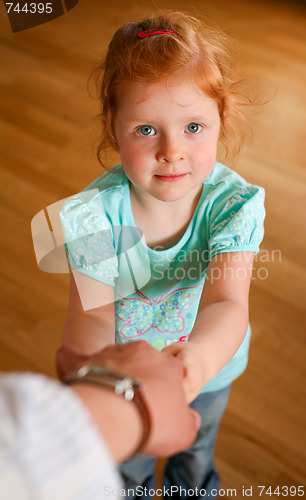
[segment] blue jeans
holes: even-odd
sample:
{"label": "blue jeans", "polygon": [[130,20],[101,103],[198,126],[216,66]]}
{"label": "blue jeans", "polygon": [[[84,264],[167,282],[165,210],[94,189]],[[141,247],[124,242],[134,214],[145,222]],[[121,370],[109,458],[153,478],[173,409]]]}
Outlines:
{"label": "blue jeans", "polygon": [[[216,436],[220,422],[228,401],[230,385],[222,390],[201,394],[196,398],[190,406],[199,412],[203,420],[195,442],[190,448],[168,459],[165,469],[163,483],[164,498],[178,498],[182,499],[191,497],[198,498],[211,496],[216,498],[220,483],[219,476],[216,469],[213,458]],[[128,499],[138,498],[153,498],[155,486],[155,458],[142,454],[137,454],[119,467],[125,484],[125,488],[131,490],[125,493]],[[188,494],[188,490],[194,490]]]}

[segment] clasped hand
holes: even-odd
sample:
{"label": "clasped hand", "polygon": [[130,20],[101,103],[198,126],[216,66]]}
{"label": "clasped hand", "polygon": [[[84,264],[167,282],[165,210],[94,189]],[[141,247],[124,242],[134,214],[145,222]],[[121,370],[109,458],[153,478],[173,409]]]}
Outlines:
{"label": "clasped hand", "polygon": [[140,341],[132,343],[110,346],[91,356],[83,356],[78,350],[65,346],[61,347],[57,354],[57,364],[59,376],[63,381],[65,373],[87,363],[106,367],[126,374],[139,379],[143,384],[143,392],[151,418],[151,430],[149,438],[143,450],[144,453],[160,456],[169,456],[189,447],[194,441],[201,422],[199,414],[190,408],[186,402],[185,394],[183,388],[184,371],[182,363],[170,353],[157,351],[144,341]]}
{"label": "clasped hand", "polygon": [[192,346],[190,342],[187,343],[183,342],[177,342],[166,347],[162,352],[168,355],[170,355],[181,361],[184,371],[183,382],[183,386],[187,403],[190,404],[197,396],[203,387],[204,383],[203,360],[199,355],[197,349]]}

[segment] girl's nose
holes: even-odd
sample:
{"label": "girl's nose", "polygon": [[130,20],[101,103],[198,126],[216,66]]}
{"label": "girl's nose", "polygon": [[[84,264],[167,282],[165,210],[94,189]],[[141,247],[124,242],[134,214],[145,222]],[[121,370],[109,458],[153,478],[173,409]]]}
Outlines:
{"label": "girl's nose", "polygon": [[183,153],[182,146],[179,140],[167,138],[164,138],[159,144],[157,155],[157,161],[164,163],[172,163],[184,159],[184,155]]}

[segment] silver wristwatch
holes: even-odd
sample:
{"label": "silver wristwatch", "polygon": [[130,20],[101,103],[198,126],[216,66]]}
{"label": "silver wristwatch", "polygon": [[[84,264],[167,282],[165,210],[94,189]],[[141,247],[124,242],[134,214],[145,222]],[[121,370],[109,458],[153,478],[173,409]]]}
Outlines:
{"label": "silver wristwatch", "polygon": [[123,397],[127,401],[133,402],[136,406],[141,416],[143,423],[143,436],[138,451],[141,450],[148,439],[150,431],[150,415],[144,398],[142,392],[142,383],[137,379],[107,368],[88,364],[89,365],[84,365],[78,369],[67,374],[64,380],[65,384],[84,383],[95,384],[109,389],[119,396]]}

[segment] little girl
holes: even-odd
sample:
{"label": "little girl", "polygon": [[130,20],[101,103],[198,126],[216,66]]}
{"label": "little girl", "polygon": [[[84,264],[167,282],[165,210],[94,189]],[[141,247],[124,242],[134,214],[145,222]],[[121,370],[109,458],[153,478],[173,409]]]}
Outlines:
{"label": "little girl", "polygon": [[[185,368],[185,391],[187,400],[202,415],[202,425],[196,442],[190,449],[169,459],[165,469],[164,486],[173,497],[202,496],[216,496],[220,481],[212,458],[216,433],[228,399],[230,384],[246,369],[251,331],[248,322],[248,298],[253,259],[263,238],[264,190],[248,183],[236,173],[215,160],[219,138],[228,150],[232,151],[241,144],[243,123],[239,110],[241,104],[236,83],[229,75],[227,57],[219,38],[194,18],[176,11],[145,19],[138,23],[127,23],[114,34],[105,59],[98,69],[104,74],[100,90],[103,138],[98,151],[99,156],[107,143],[120,154],[121,163],[101,176],[82,192],[65,203],[61,217],[72,274],[69,307],[64,333],[64,343],[72,345],[87,354],[98,351],[108,344],[144,340],[158,349],[179,357]],[[139,454],[120,467],[130,498],[148,494],[148,488],[154,488],[154,458]],[[235,141],[230,141],[229,130],[235,131]]]}

